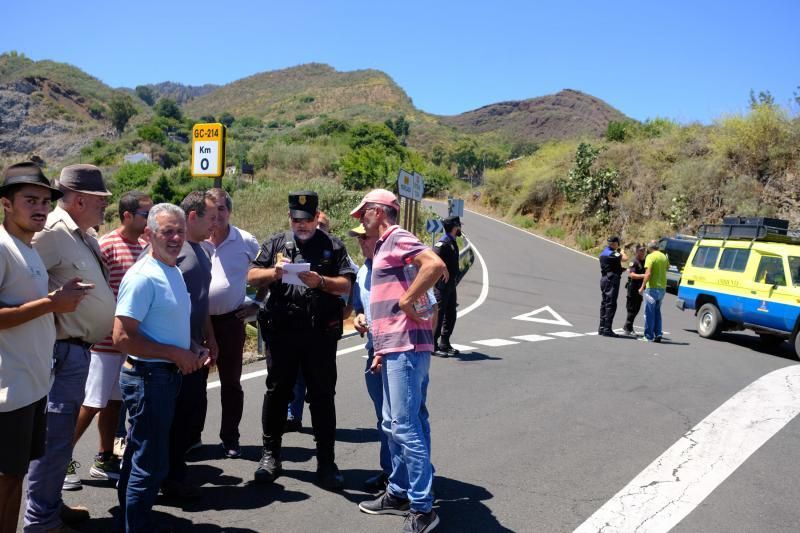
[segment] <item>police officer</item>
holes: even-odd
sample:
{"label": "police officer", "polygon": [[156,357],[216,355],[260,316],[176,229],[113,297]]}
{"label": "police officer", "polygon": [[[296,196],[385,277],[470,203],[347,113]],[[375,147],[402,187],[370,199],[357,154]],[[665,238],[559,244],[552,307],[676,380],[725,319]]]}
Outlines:
{"label": "police officer", "polygon": [[628,260],[627,256],[620,249],[620,239],[616,235],[608,238],[606,247],[601,253],[599,257],[601,272],[600,288],[602,297],[600,315],[599,334],[608,337],[619,337],[613,330],[613,319],[616,311],[621,275],[623,271],[622,262]]}
{"label": "police officer", "polygon": [[[262,410],[263,455],[254,476],[256,482],[271,483],[281,474],[281,440],[287,418],[287,407],[293,396],[292,392],[298,373],[302,372],[306,383],[317,452],[317,482],[325,489],[340,489],[344,481],[334,461],[335,421],[334,395],[337,376],[336,363],[337,340],[341,337],[343,300],[339,296],[349,294],[355,274],[342,241],[318,229],[318,195],[311,190],[289,193],[289,215],[291,230],[274,235],[264,242],[248,273],[248,282],[258,288],[269,288],[270,293],[265,307],[259,314],[259,322],[269,347],[267,387]],[[287,283],[284,266],[291,263],[310,263],[309,271],[297,273],[302,284]]]}
{"label": "police officer", "polygon": [[639,292],[646,270],[644,266],[646,253],[646,247],[643,245],[637,245],[635,249],[635,255],[628,268],[628,281],[626,285],[627,292],[626,305],[627,315],[625,324],[623,327],[625,333],[630,336],[635,336],[633,323],[641,307],[643,298]]}
{"label": "police officer", "polygon": [[453,331],[457,316],[457,297],[456,288],[459,278],[459,250],[456,238],[461,236],[461,222],[459,216],[452,216],[443,220],[445,233],[434,247],[434,251],[443,261],[447,268],[449,276],[447,281],[439,280],[434,289],[436,299],[438,303],[438,318],[434,334],[434,355],[442,357],[448,357],[452,355],[458,355],[459,351],[452,347],[450,343],[450,337]]}

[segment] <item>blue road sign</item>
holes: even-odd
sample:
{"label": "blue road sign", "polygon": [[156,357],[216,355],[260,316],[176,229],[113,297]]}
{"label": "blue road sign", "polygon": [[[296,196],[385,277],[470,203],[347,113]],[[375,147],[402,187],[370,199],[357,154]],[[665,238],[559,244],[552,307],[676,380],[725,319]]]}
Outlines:
{"label": "blue road sign", "polygon": [[441,220],[437,219],[428,219],[426,223],[426,231],[430,233],[438,233],[443,232],[443,225]]}

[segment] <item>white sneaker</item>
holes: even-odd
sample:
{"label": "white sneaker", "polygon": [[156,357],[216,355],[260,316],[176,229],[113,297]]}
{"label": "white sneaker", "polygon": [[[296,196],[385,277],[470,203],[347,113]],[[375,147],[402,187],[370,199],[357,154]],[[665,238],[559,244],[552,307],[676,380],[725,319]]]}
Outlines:
{"label": "white sneaker", "polygon": [[71,460],[68,466],[65,478],[62,486],[62,490],[67,491],[74,491],[83,489],[81,479],[77,473],[77,469],[81,466],[77,461]]}

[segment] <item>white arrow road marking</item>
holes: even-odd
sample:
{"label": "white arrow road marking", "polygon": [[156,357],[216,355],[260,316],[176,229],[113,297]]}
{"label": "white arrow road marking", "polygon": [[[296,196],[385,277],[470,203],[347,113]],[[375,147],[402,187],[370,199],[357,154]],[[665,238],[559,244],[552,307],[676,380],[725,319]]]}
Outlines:
{"label": "white arrow road marking", "polygon": [[494,338],[495,339],[490,339],[473,341],[473,343],[487,346],[492,347],[497,347],[509,345],[519,344],[519,342],[507,340],[506,339]]}
{"label": "white arrow road marking", "polygon": [[[514,320],[518,320],[557,325],[572,326],[572,324],[567,321],[549,306],[545,306],[524,314],[513,317]],[[536,318],[536,316],[542,313],[548,313],[554,318]]]}
{"label": "white arrow road marking", "polygon": [[584,335],[585,334],[569,331],[561,331],[557,332],[547,333],[547,335],[550,335],[555,337],[568,338],[580,337]]}
{"label": "white arrow road marking", "polygon": [[535,342],[547,340],[551,340],[554,338],[542,335],[530,334],[532,335],[525,335],[512,337],[512,338],[529,342]]}
{"label": "white arrow road marking", "polygon": [[687,433],[575,530],[575,533],[620,532],[657,533],[670,531],[748,458],[800,412],[800,365],[792,365],[767,374],[749,385],[732,397]]}

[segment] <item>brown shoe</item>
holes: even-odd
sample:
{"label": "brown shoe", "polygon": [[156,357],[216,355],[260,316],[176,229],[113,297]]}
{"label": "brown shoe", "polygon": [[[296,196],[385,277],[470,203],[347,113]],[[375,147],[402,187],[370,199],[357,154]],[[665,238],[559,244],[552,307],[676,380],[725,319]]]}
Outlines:
{"label": "brown shoe", "polygon": [[60,513],[60,517],[63,522],[68,525],[74,525],[85,521],[90,518],[89,510],[85,507],[79,506],[70,507],[63,503]]}

